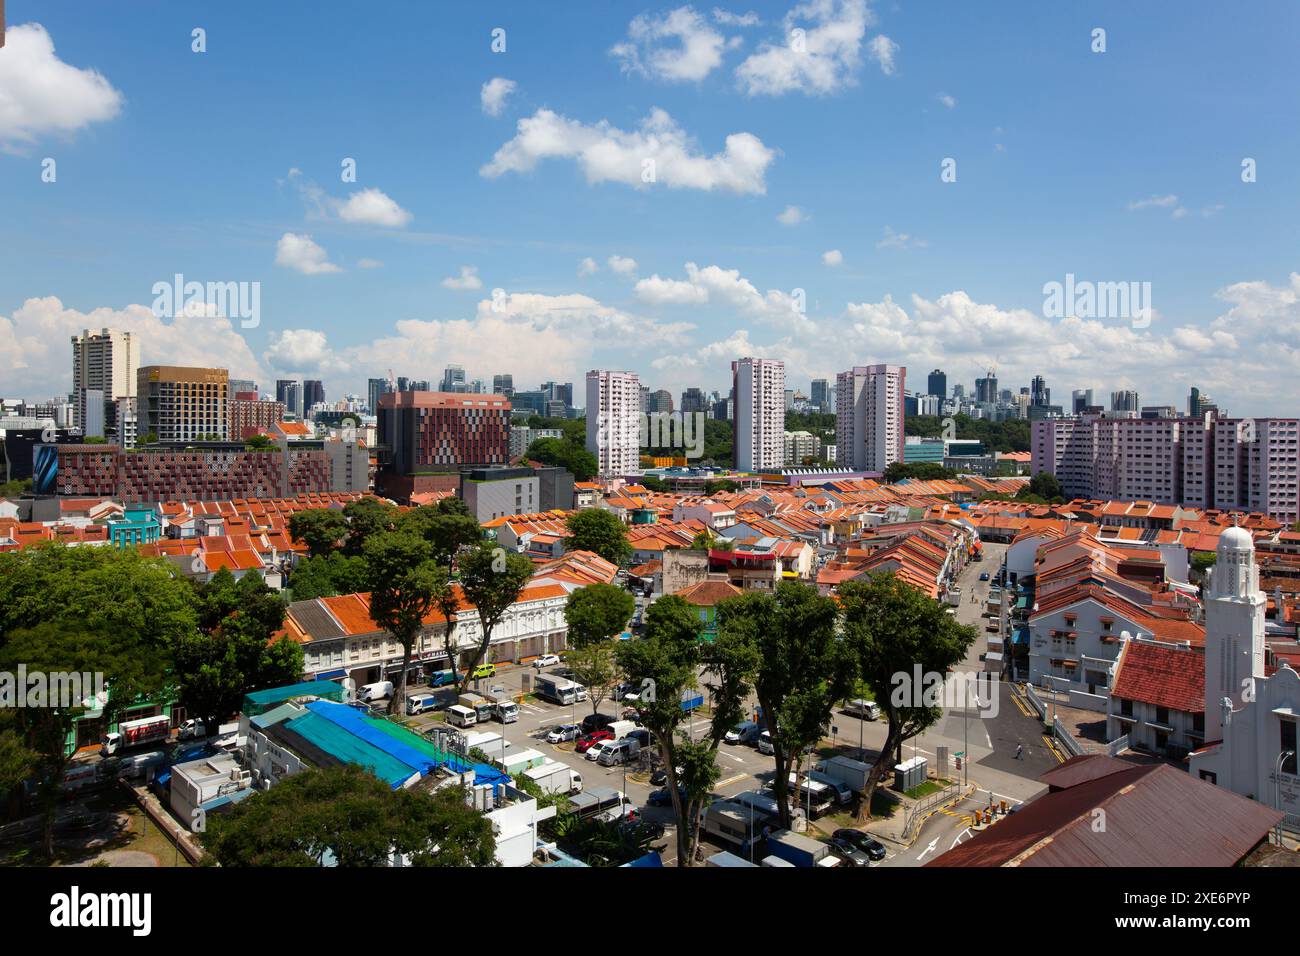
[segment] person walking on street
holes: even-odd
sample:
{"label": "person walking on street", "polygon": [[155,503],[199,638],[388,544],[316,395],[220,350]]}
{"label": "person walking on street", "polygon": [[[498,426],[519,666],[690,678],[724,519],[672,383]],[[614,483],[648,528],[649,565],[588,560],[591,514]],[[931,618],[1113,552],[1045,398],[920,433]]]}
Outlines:
{"label": "person walking on street", "polygon": [[1023,751],[1023,744],[1018,742],[1016,754],[1016,759],[1022,759]]}

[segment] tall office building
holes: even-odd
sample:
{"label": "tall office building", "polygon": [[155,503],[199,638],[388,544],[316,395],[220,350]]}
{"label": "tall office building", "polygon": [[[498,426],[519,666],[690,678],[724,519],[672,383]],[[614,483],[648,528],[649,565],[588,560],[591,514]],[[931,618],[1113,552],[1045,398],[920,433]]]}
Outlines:
{"label": "tall office building", "polygon": [[1037,407],[1041,407],[1050,405],[1050,390],[1046,385],[1044,377],[1040,375],[1035,375],[1032,380],[1030,392],[1030,400],[1029,405]]}
{"label": "tall office building", "polygon": [[301,420],[304,413],[304,400],[302,383],[296,380],[284,379],[276,381],[276,400],[285,406],[286,414],[292,415]]}
{"label": "tall office building", "polygon": [[824,379],[815,379],[811,381],[810,400],[822,413],[828,413],[831,409],[830,390],[828,381]]}
{"label": "tall office building", "polygon": [[233,396],[237,393],[258,393],[258,386],[253,380],[237,379],[231,378],[228,383],[228,390],[230,395]]}
{"label": "tall office building", "polygon": [[736,470],[750,472],[779,470],[784,463],[785,407],[785,367],[783,361],[746,357],[732,362],[734,410],[734,459]]}
{"label": "tall office building", "polygon": [[367,407],[371,415],[377,415],[381,396],[389,391],[389,381],[384,378],[368,378],[367,401]]}
{"label": "tall office building", "polygon": [[[73,383],[72,396],[76,426],[84,430],[88,422],[94,426],[101,437],[106,430],[116,434],[117,400],[136,396],[139,355],[139,340],[130,333],[104,328],[98,334],[86,329],[80,336],[71,336],[73,355]],[[89,409],[87,403],[97,403],[97,408]]]}
{"label": "tall office building", "polygon": [[498,374],[493,376],[493,393],[505,395],[510,398],[514,391],[513,378],[512,374]]}
{"label": "tall office building", "polygon": [[151,434],[160,442],[190,442],[214,435],[223,440],[228,437],[229,420],[228,397],[228,373],[226,369],[153,365],[141,367],[137,374],[137,430],[141,436]]}
{"label": "tall office building", "polygon": [[1111,411],[1139,413],[1139,397],[1138,392],[1131,390],[1112,391],[1111,402]]}
{"label": "tall office building", "polygon": [[989,370],[986,377],[976,379],[975,386],[975,403],[980,404],[995,404],[998,400],[998,382],[994,370]]}
{"label": "tall office building", "polygon": [[621,476],[639,471],[640,431],[643,389],[637,374],[629,371],[590,370],[586,377],[586,448],[597,458],[599,474],[603,476]]}
{"label": "tall office building", "polygon": [[702,389],[693,387],[682,391],[680,410],[683,415],[704,412],[708,406],[708,401]]}
{"label": "tall office building", "polygon": [[668,390],[661,389],[650,393],[648,412],[657,414],[670,413],[673,411],[673,400],[672,395]]}
{"label": "tall office building", "polygon": [[325,402],[325,393],[322,382],[318,380],[305,380],[303,384],[303,401],[304,413],[311,410],[316,404]]}
{"label": "tall office building", "polygon": [[1207,412],[1213,412],[1218,416],[1223,414],[1222,410],[1216,405],[1208,394],[1202,392],[1196,387],[1192,387],[1189,394],[1188,413],[1189,417],[1203,418]]}
{"label": "tall office building", "polygon": [[854,470],[882,472],[892,463],[904,461],[904,402],[906,367],[879,364],[855,368],[837,375],[837,411],[836,434],[837,464]]}
{"label": "tall office building", "polygon": [[927,394],[937,396],[941,399],[947,398],[947,377],[944,371],[936,368],[928,374],[927,383]]}
{"label": "tall office building", "polygon": [[450,365],[445,368],[442,381],[441,391],[445,393],[464,393],[466,389],[466,376],[463,367],[456,365]]}
{"label": "tall office building", "polygon": [[1075,389],[1072,394],[1072,412],[1077,415],[1086,409],[1093,406],[1093,389]]}

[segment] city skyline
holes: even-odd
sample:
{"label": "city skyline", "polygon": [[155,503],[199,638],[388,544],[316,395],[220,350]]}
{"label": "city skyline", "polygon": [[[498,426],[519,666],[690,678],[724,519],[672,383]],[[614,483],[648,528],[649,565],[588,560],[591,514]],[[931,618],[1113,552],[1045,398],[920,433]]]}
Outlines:
{"label": "city skyline", "polygon": [[[941,369],[967,386],[991,367],[1019,387],[1041,373],[1056,392],[1137,390],[1147,403],[1180,406],[1195,385],[1240,415],[1284,414],[1295,404],[1300,282],[1289,225],[1300,211],[1282,173],[1297,135],[1270,117],[1293,106],[1294,93],[1277,92],[1269,110],[1246,108],[1297,71],[1285,41],[1299,14],[1283,3],[1207,12],[1168,37],[1168,18],[1155,11],[1105,10],[1106,52],[1093,52],[1091,11],[955,11],[940,24],[918,9],[841,0],[751,4],[728,20],[703,7],[653,7],[635,29],[633,13],[592,4],[554,11],[414,10],[399,37],[379,20],[350,50],[358,69],[337,77],[318,52],[342,43],[344,23],[268,9],[254,32],[235,10],[204,10],[205,53],[191,50],[192,12],[162,8],[112,45],[100,44],[111,10],[43,7],[11,0],[0,86],[17,90],[13,110],[0,120],[0,193],[10,254],[0,266],[0,391],[41,400],[70,388],[63,342],[84,329],[116,328],[141,338],[141,364],[228,367],[233,378],[321,380],[327,395],[366,394],[366,380],[397,366],[436,383],[449,363],[464,365],[468,381],[508,372],[522,382],[579,381],[589,368],[635,368],[656,389],[721,388],[736,356],[779,358],[798,387],[862,363]],[[1150,282],[1149,315],[1124,321],[1051,317],[1046,286]],[[155,284],[259,283],[257,318],[154,314]],[[250,159],[195,155],[158,116],[245,132]],[[785,27],[839,30],[816,75],[778,69]],[[58,123],[6,72],[16,64],[55,69]],[[1063,152],[1061,114],[1108,118]],[[1117,145],[1142,142],[1142,162],[1115,164]],[[568,75],[549,69],[557,41],[575,58]],[[655,182],[641,182],[642,158],[658,159]],[[1151,117],[1180,135],[1150,139]],[[1239,106],[1225,126],[1209,103]],[[1011,44],[1022,57],[989,58],[986,51]],[[231,89],[258,91],[232,110]],[[506,30],[504,52],[491,51],[495,28]],[[944,160],[955,159],[956,182],[942,180]],[[1038,96],[1007,95],[1031,82]],[[1069,223],[1064,242],[1042,241]],[[394,90],[392,70],[413,79]]]}

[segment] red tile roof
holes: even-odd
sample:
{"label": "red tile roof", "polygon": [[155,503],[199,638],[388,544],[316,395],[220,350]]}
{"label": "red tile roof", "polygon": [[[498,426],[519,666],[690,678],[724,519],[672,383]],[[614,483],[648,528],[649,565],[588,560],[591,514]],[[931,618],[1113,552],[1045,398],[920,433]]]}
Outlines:
{"label": "red tile roof", "polygon": [[1126,642],[1117,663],[1112,696],[1127,699],[1189,713],[1203,713],[1205,690],[1205,656],[1200,648],[1187,649],[1151,644],[1131,640]]}

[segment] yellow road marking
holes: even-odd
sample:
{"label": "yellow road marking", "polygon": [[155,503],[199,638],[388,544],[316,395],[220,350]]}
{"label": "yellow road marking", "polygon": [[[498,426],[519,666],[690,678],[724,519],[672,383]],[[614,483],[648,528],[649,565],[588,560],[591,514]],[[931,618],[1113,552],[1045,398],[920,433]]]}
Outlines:
{"label": "yellow road marking", "polygon": [[1043,733],[1042,738],[1049,751],[1055,756],[1059,763],[1064,763],[1066,758],[1049,735]]}

